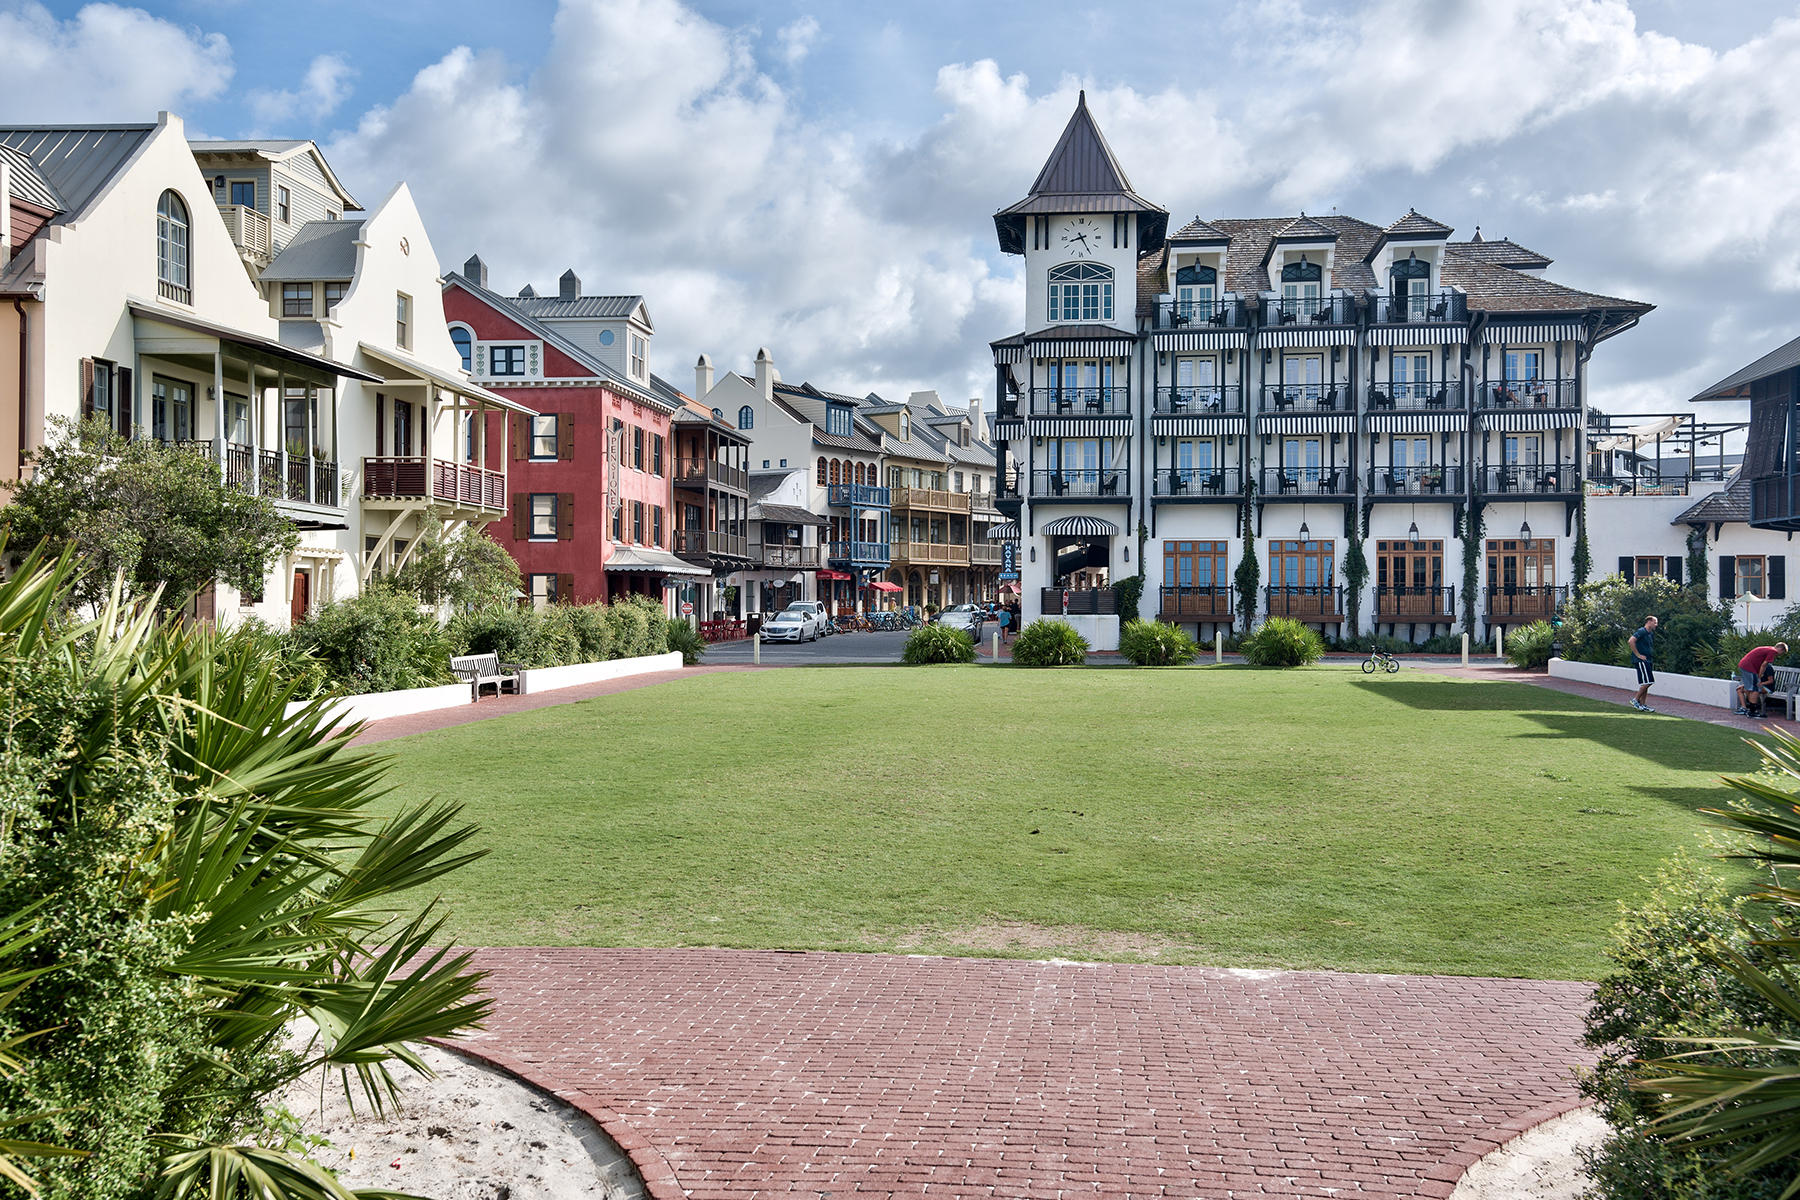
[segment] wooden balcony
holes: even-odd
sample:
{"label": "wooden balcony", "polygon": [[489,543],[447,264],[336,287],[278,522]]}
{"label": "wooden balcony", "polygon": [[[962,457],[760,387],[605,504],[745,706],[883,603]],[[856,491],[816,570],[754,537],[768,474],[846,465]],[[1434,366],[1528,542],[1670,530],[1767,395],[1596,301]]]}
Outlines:
{"label": "wooden balcony", "polygon": [[908,564],[921,565],[946,565],[963,566],[969,563],[969,547],[955,543],[938,543],[896,540],[891,544],[891,561],[896,565]]}
{"label": "wooden balcony", "polygon": [[[334,460],[318,457],[291,456],[280,450],[260,449],[244,444],[226,442],[223,448],[223,469],[225,482],[229,487],[284,503],[303,504],[342,509],[339,466]],[[171,440],[165,444],[214,462],[214,443],[204,439]]]}
{"label": "wooden balcony", "polygon": [[999,565],[1003,562],[1001,543],[978,539],[969,547],[969,558],[972,565]]}
{"label": "wooden balcony", "polygon": [[676,555],[701,562],[722,557],[749,560],[748,540],[742,535],[731,535],[715,531],[679,529],[674,531],[674,548]]}
{"label": "wooden balcony", "polygon": [[1272,617],[1288,617],[1305,622],[1328,623],[1341,622],[1344,618],[1344,588],[1326,585],[1272,585],[1265,588],[1268,615]]}
{"label": "wooden balcony", "polygon": [[1484,610],[1489,623],[1501,625],[1525,624],[1541,620],[1549,620],[1567,598],[1567,586],[1543,585],[1490,585],[1487,589]]}
{"label": "wooden balcony", "polygon": [[1228,621],[1232,619],[1232,589],[1226,585],[1190,586],[1175,586],[1161,587],[1158,614],[1164,621]]}
{"label": "wooden balcony", "polygon": [[243,205],[226,204],[217,206],[234,244],[244,254],[267,263],[272,255],[271,227],[269,218],[256,210]]}
{"label": "wooden balcony", "polygon": [[1044,615],[1113,615],[1117,613],[1117,596],[1111,587],[1093,589],[1076,589],[1044,588],[1040,590],[1041,610]]}
{"label": "wooden balcony", "polygon": [[729,466],[714,459],[700,458],[678,458],[675,463],[673,486],[693,490],[702,490],[709,487],[747,494],[747,472],[740,468]]}
{"label": "wooden balcony", "polygon": [[469,464],[454,463],[447,460],[416,456],[371,458],[363,459],[363,498],[365,502],[377,502],[424,500],[446,503],[459,507],[505,512],[507,503],[505,474]]}
{"label": "wooden balcony", "polygon": [[777,569],[817,569],[821,563],[819,546],[799,546],[752,543],[749,548],[752,560],[760,560],[765,567]]}
{"label": "wooden balcony", "polygon": [[970,512],[970,498],[968,494],[937,489],[906,487],[891,488],[892,506],[895,510],[916,509],[960,513]]}
{"label": "wooden balcony", "polygon": [[1400,623],[1452,623],[1455,619],[1455,588],[1448,586],[1431,587],[1427,586],[1389,585],[1376,587],[1376,617],[1379,622]]}

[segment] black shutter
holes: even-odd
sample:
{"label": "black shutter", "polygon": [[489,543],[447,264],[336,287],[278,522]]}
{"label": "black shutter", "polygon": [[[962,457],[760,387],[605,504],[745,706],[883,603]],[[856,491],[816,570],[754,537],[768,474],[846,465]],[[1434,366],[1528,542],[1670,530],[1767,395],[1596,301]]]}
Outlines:
{"label": "black shutter", "polygon": [[1767,600],[1785,599],[1785,556],[1769,556],[1766,561]]}
{"label": "black shutter", "polygon": [[1736,595],[1735,556],[1720,555],[1718,559],[1719,594],[1722,601],[1735,599]]}
{"label": "black shutter", "polygon": [[1619,573],[1628,585],[1635,582],[1635,559],[1630,556],[1620,556],[1618,560],[1619,568]]}
{"label": "black shutter", "polygon": [[121,436],[129,438],[132,433],[134,405],[133,374],[131,368],[121,367],[116,369],[114,402],[115,408],[115,429]]}
{"label": "black shutter", "polygon": [[1673,583],[1679,586],[1683,580],[1683,558],[1679,556],[1667,556],[1665,572],[1667,578]]}

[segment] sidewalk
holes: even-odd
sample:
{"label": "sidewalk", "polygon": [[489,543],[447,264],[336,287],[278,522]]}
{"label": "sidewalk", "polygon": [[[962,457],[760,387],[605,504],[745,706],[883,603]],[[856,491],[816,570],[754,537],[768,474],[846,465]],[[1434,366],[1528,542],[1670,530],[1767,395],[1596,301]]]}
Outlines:
{"label": "sidewalk", "polygon": [[[1552,677],[1547,672],[1520,670],[1500,661],[1479,665],[1472,660],[1468,668],[1453,664],[1419,663],[1418,669],[1457,678],[1528,683],[1551,690],[1628,707],[1635,691]],[[1777,717],[1754,719],[1736,715],[1725,709],[1657,696],[1654,684],[1649,695],[1649,704],[1659,715],[1681,717],[1739,730],[1747,734],[1758,734],[1770,727],[1793,729],[1793,722]]]}

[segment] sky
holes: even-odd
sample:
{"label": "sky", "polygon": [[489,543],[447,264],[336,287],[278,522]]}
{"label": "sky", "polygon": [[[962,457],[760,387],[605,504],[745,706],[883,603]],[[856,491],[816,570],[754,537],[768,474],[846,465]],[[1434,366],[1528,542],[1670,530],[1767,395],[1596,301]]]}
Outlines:
{"label": "sky", "polygon": [[0,0],[0,123],[133,122],[174,110],[194,136],[315,138],[352,194],[371,208],[404,180],[418,201],[445,271],[480,253],[498,290],[549,289],[572,266],[588,292],[644,294],[656,327],[652,369],[688,391],[696,355],[744,372],[766,345],[783,377],[853,394],[935,389],[948,401],[993,396],[990,342],[1024,326],[1022,259],[999,253],[991,215],[1027,192],[1082,90],[1138,193],[1170,210],[1171,221],[1340,211],[1384,226],[1413,207],[1468,236],[1509,237],[1556,260],[1547,275],[1568,285],[1657,305],[1638,327],[1599,348],[1592,363],[1592,400],[1616,412],[1684,411],[1687,398],[1800,331],[1800,112],[1783,85],[1800,53],[1800,5],[1658,0],[1430,0],[1189,2],[1145,10],[1044,1],[1030,5],[915,0],[895,5],[804,0],[390,0],[381,6],[337,0],[175,0],[146,6]]}

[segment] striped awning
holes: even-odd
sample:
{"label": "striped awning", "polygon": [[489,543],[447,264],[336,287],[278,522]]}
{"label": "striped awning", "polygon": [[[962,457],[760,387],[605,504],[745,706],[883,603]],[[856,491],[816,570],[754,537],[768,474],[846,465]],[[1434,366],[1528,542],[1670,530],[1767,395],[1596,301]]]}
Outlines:
{"label": "striped awning", "polygon": [[1531,325],[1491,325],[1485,330],[1484,341],[1492,345],[1529,345],[1562,341],[1584,341],[1586,337],[1586,326],[1571,321]]}
{"label": "striped awning", "polygon": [[1130,435],[1132,422],[1129,417],[1032,416],[1027,421],[1028,432],[1033,436],[1125,437]]}
{"label": "striped awning", "polygon": [[1042,533],[1047,536],[1098,537],[1118,536],[1121,532],[1120,527],[1109,521],[1088,516],[1073,516],[1053,521],[1044,526]]}
{"label": "striped awning", "polygon": [[1482,413],[1482,423],[1485,428],[1509,431],[1535,431],[1568,428],[1578,428],[1582,425],[1581,414],[1571,411],[1528,411],[1491,411]]}
{"label": "striped awning", "polygon": [[987,539],[991,541],[1017,541],[1020,537],[1020,528],[1017,522],[1009,520],[994,525],[989,528]]}
{"label": "striped awning", "polygon": [[1224,330],[1204,329],[1155,333],[1153,337],[1154,348],[1159,351],[1197,351],[1227,349],[1244,349],[1247,345],[1247,333],[1243,330]]}
{"label": "striped awning", "polygon": [[1136,339],[1129,337],[1113,338],[1051,339],[1029,342],[1030,357],[1038,359],[1075,357],[1082,358],[1125,357],[1131,355]]}
{"label": "striped awning", "polygon": [[1385,346],[1412,346],[1462,344],[1467,340],[1468,328],[1463,325],[1405,325],[1407,326],[1377,327],[1370,330],[1368,340],[1370,345]]}
{"label": "striped awning", "polygon": [[1265,348],[1312,347],[1349,346],[1356,342],[1356,330],[1346,327],[1324,326],[1314,328],[1290,326],[1266,330],[1259,335],[1258,346]]}
{"label": "striped awning", "polygon": [[1290,414],[1277,416],[1263,416],[1258,418],[1258,432],[1264,434],[1306,434],[1353,433],[1355,426],[1355,417],[1350,414]]}
{"label": "striped awning", "polygon": [[1153,422],[1153,433],[1158,436],[1198,437],[1243,435],[1246,429],[1246,419],[1242,416],[1191,416],[1187,417],[1156,417]]}
{"label": "striped awning", "polygon": [[1467,417],[1464,412],[1447,412],[1374,413],[1368,417],[1368,427],[1371,433],[1394,433],[1407,434],[1462,431],[1467,425]]}
{"label": "striped awning", "polygon": [[1025,422],[1020,419],[995,420],[993,427],[994,438],[998,441],[1010,441],[1025,435]]}
{"label": "striped awning", "polygon": [[997,346],[993,348],[994,362],[998,365],[1007,365],[1021,363],[1025,358],[1025,348],[1021,345],[1014,346]]}

